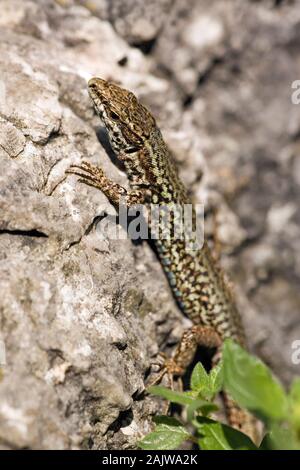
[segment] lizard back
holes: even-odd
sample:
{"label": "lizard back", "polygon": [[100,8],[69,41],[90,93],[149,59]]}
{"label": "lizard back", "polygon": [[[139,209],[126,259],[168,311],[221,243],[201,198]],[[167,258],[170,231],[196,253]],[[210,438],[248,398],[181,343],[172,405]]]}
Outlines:
{"label": "lizard back", "polygon": [[[186,204],[191,204],[185,187],[180,179],[171,155],[153,116],[137,99],[133,93],[105,80],[98,78],[92,78],[89,83],[89,92],[97,112],[104,123],[108,133],[111,145],[117,157],[125,166],[131,188],[135,190],[143,191],[145,196],[145,203],[164,206],[175,205],[182,207]],[[185,240],[172,236],[166,239],[162,238],[154,239],[155,246],[175,297],[182,311],[196,324],[213,327],[222,338],[231,337],[239,342],[244,344],[244,334],[239,314],[229,286],[222,271],[213,256],[206,242],[195,254],[191,254],[186,248]],[[176,214],[168,223],[172,226],[170,232],[174,232],[173,227]],[[162,231],[167,228],[161,222]]]}

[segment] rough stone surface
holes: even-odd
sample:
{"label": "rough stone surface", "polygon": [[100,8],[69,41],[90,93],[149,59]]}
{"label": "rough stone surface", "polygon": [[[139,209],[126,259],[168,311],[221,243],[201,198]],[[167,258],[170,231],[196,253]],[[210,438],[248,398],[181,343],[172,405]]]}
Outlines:
{"label": "rough stone surface", "polygon": [[73,448],[125,449],[134,447],[136,440],[150,429],[151,415],[157,412],[158,404],[143,393],[151,358],[177,341],[187,322],[176,307],[159,263],[147,243],[134,244],[127,239],[116,241],[98,238],[97,221],[103,212],[114,214],[113,209],[101,192],[79,184],[76,177],[64,175],[68,165],[86,159],[101,165],[113,180],[126,184],[126,177],[112,163],[105,149],[103,133],[87,94],[86,80],[94,75],[113,80],[134,91],[154,113],[173,152],[183,178],[197,201],[206,204],[208,236],[212,230],[215,215],[224,266],[231,275],[248,333],[250,347],[267,362],[287,385],[299,370],[291,361],[293,340],[300,339],[300,249],[299,199],[300,193],[300,159],[299,155],[300,107],[291,103],[291,83],[299,78],[300,10],[293,2],[215,1],[179,1],[101,0],[92,2],[67,0],[0,0],[0,33],[0,338],[6,346],[6,361],[0,386],[0,444],[2,448],[64,449]]}

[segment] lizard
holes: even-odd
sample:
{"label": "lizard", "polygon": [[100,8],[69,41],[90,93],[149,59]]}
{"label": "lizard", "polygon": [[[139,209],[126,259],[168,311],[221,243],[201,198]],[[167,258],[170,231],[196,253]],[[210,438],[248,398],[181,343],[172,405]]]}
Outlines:
{"label": "lizard", "polygon": [[[88,81],[88,90],[96,112],[105,126],[111,146],[117,158],[124,166],[128,177],[130,190],[109,179],[101,168],[84,161],[79,165],[71,165],[67,172],[79,176],[79,181],[101,190],[114,206],[118,206],[125,198],[127,207],[143,204],[170,205],[175,203],[180,207],[192,202],[184,185],[180,178],[170,151],[152,114],[137,98],[132,92],[101,78],[94,77]],[[184,240],[172,237],[164,239],[159,237],[154,239],[155,248],[168,280],[174,296],[181,310],[192,321],[193,326],[184,332],[182,339],[171,358],[165,360],[159,379],[166,373],[180,377],[184,375],[186,369],[192,361],[199,345],[220,351],[225,338],[231,338],[245,347],[246,343],[244,330],[232,291],[223,272],[205,240],[201,249],[197,250],[196,255],[187,250]],[[256,434],[256,424],[254,418],[245,410],[240,409],[226,394],[224,398],[228,421],[234,427],[241,430],[255,439]]]}

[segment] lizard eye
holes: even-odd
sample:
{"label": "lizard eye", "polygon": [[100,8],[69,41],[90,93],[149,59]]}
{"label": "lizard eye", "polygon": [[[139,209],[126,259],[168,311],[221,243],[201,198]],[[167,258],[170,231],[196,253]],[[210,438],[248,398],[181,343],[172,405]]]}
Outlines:
{"label": "lizard eye", "polygon": [[115,121],[119,120],[119,117],[116,113],[112,112],[111,113],[111,118]]}
{"label": "lizard eye", "polygon": [[125,150],[125,153],[129,154],[131,153],[135,153],[138,149],[135,147],[129,147],[129,148]]}

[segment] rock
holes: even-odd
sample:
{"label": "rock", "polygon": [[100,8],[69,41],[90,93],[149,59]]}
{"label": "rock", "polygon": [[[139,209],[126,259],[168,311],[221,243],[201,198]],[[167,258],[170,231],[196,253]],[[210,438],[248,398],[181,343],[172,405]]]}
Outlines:
{"label": "rock", "polygon": [[143,46],[152,41],[156,38],[168,17],[169,11],[172,4],[172,0],[149,0],[147,3],[142,0],[129,0],[125,2],[121,0],[111,0],[109,3],[109,18],[118,33],[127,40],[131,44]]}
{"label": "rock", "polygon": [[[1,91],[0,151],[1,161],[0,191],[1,315],[1,340],[5,343],[7,361],[0,388],[0,440],[2,447],[15,448],[129,448],[149,429],[151,413],[156,409],[153,399],[138,400],[144,390],[144,377],[150,365],[150,357],[158,351],[155,329],[155,318],[165,319],[165,328],[169,330],[180,318],[161,268],[147,244],[135,248],[129,240],[101,241],[96,230],[96,216],[112,210],[102,192],[81,185],[74,176],[66,176],[65,171],[70,164],[85,159],[101,162],[113,179],[125,182],[125,178],[110,161],[100,144],[94,131],[92,106],[87,96],[86,83],[80,76],[86,62],[80,41],[68,46],[63,45],[75,24],[67,16],[63,25],[62,10],[52,3],[57,12],[57,34],[53,40],[23,35],[26,15],[34,8],[33,2],[20,2],[14,5],[21,12],[11,25],[8,3],[3,2],[7,16],[7,26],[1,33]],[[75,10],[70,17],[78,22],[77,37],[94,28],[107,44],[107,55],[98,52],[97,69],[107,59],[117,70],[119,57],[132,51],[113,31],[110,24]],[[143,269],[140,282],[134,252],[142,251]],[[91,66],[98,39],[91,35],[89,42]],[[46,9],[48,21],[55,14]],[[40,18],[41,12],[37,7],[36,14]]]}

